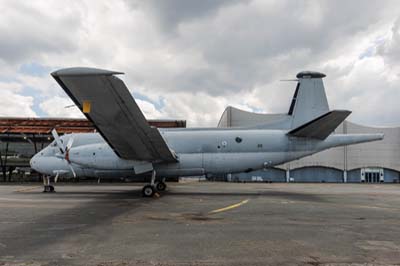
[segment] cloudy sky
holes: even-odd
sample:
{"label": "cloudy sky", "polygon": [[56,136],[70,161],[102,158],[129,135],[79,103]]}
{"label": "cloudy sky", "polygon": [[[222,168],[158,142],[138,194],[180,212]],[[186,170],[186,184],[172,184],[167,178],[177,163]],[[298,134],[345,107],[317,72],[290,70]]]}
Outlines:
{"label": "cloudy sky", "polygon": [[64,108],[72,103],[63,91],[50,76],[50,72],[62,67],[83,66],[103,68],[125,72],[123,79],[148,118],[167,118],[186,119],[189,126],[215,126],[227,105],[258,112],[287,112],[296,83],[279,81],[292,78],[301,70],[314,70],[326,73],[325,86],[331,108],[344,108],[354,111],[349,120],[364,124],[387,126],[400,124],[400,6],[398,1],[321,1],[213,0],[127,1],[121,0],[103,1],[28,1],[0,0],[0,116],[81,117],[80,111],[75,108]]}

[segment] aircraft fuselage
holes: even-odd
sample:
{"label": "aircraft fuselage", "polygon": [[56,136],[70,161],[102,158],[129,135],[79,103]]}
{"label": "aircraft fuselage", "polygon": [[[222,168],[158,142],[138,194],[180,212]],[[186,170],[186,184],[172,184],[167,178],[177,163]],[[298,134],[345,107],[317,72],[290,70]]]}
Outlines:
{"label": "aircraft fuselage", "polygon": [[249,171],[277,165],[300,158],[336,146],[365,142],[382,138],[382,134],[354,135],[346,135],[334,134],[323,140],[289,136],[285,130],[258,129],[186,129],[160,129],[161,134],[170,148],[177,155],[178,163],[167,163],[126,160],[119,157],[98,133],[67,134],[61,137],[64,143],[68,142],[69,138],[74,138],[74,143],[69,153],[68,160],[60,154],[57,146],[54,142],[34,156],[31,161],[32,168],[41,173],[49,175],[73,176],[70,167],[72,166],[77,176],[98,177],[124,177],[131,178],[138,174],[149,172],[151,166],[157,172],[157,176],[167,177],[172,176],[191,176],[207,174],[232,173]]}

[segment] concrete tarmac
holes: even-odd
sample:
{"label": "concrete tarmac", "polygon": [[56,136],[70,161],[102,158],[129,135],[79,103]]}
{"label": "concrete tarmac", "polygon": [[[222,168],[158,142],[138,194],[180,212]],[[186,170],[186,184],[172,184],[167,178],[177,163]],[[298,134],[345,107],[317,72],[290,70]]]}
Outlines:
{"label": "concrete tarmac", "polygon": [[139,184],[105,185],[57,185],[55,193],[41,193],[42,188],[35,185],[0,185],[0,266],[29,265],[94,265],[98,266],[147,265],[196,265],[200,266],[217,265],[400,265],[400,185],[380,184],[249,184],[198,182],[170,183],[167,191],[154,198],[142,198]]}

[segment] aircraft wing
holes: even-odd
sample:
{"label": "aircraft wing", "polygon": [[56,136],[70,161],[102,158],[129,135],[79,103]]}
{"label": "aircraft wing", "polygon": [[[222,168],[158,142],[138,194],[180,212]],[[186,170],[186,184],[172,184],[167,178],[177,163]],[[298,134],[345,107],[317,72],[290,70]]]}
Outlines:
{"label": "aircraft wing", "polygon": [[98,131],[119,157],[124,159],[139,160],[155,162],[176,162],[177,159],[173,151],[170,150],[158,129],[149,125],[143,114],[132,96],[122,80],[113,75],[124,73],[112,71],[90,68],[68,68],[56,71],[51,74],[59,84],[90,121],[92,121]]}
{"label": "aircraft wing", "polygon": [[329,136],[346,118],[350,115],[351,111],[343,110],[334,110],[326,113],[288,132],[288,135],[299,137],[303,137],[320,139],[322,140]]}

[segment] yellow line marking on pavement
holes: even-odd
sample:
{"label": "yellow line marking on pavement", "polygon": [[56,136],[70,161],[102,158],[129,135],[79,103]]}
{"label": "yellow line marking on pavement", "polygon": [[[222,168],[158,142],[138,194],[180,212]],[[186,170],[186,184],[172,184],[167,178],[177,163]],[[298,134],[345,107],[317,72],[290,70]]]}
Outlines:
{"label": "yellow line marking on pavement", "polygon": [[238,203],[222,208],[210,211],[209,214],[213,214],[222,212],[236,208],[247,203],[248,203],[249,199],[245,199],[247,200],[244,200]]}
{"label": "yellow line marking on pavement", "polygon": [[22,189],[16,190],[13,192],[22,192],[29,191],[39,188],[43,187],[41,186],[37,186],[33,187],[30,187]]}

